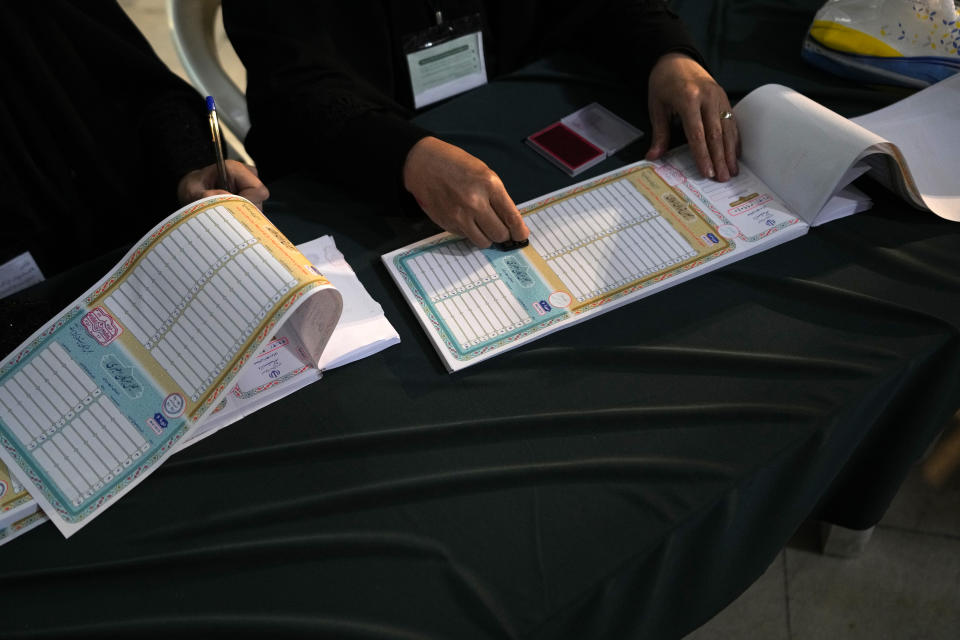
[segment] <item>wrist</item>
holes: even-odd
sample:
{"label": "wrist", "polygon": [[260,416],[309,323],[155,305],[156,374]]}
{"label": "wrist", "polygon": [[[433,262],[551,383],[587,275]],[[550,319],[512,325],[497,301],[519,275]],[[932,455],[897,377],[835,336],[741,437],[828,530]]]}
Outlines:
{"label": "wrist", "polygon": [[441,142],[433,136],[426,136],[416,141],[407,154],[402,169],[402,183],[405,190],[412,193],[417,185],[420,168],[425,158],[430,152],[436,148],[436,144]]}
{"label": "wrist", "polygon": [[661,67],[679,64],[683,64],[688,61],[696,62],[696,60],[688,54],[681,51],[672,51],[664,54],[658,58],[651,69],[651,73],[655,70]]}

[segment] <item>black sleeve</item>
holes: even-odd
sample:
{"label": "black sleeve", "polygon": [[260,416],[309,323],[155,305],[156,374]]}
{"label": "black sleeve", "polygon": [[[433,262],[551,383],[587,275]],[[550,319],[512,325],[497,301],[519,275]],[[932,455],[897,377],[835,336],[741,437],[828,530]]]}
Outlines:
{"label": "black sleeve", "polygon": [[[391,32],[415,7],[384,2],[361,3],[375,15],[351,21],[343,19],[349,12],[326,3],[274,0],[269,3],[223,0],[223,16],[227,33],[247,69],[247,100],[252,126],[245,143],[268,182],[282,174],[304,171],[356,187],[380,185],[379,193],[390,198],[401,192],[402,166],[411,147],[430,132],[408,121],[410,111],[398,103],[386,84],[368,80],[376,75],[371,69],[383,70],[396,64],[401,52],[387,48],[373,53],[374,44],[391,38]],[[621,69],[625,76],[645,90],[650,68],[663,53],[682,50],[702,61],[680,20],[659,0],[615,0],[588,3],[575,0],[516,0],[510,3],[489,1],[473,3],[486,14],[495,31],[488,57],[497,57],[500,71],[509,71],[551,51],[570,49],[573,42],[599,56],[605,65]],[[357,47],[337,29],[356,32]]]}
{"label": "black sleeve", "polygon": [[[705,62],[682,21],[669,8],[666,0],[609,0],[604,3],[572,4],[571,9],[552,32],[544,47],[548,50],[570,49],[573,42],[578,50],[604,65],[617,69],[628,83],[645,91],[650,70],[659,58],[668,53],[675,52],[685,53],[705,67]],[[556,2],[544,4],[548,12],[556,13]]]}
{"label": "black sleeve", "polygon": [[78,31],[74,44],[83,60],[85,73],[98,74],[102,95],[112,95],[116,108],[124,112],[126,120],[133,123],[140,146],[152,150],[147,159],[154,176],[154,185],[165,193],[174,194],[178,180],[189,171],[208,165],[214,161],[203,98],[186,82],[177,76],[159,59],[146,39],[114,0],[79,1],[73,0],[75,16],[64,10],[60,15],[66,30],[69,20],[75,25],[83,23],[83,29]]}
{"label": "black sleeve", "polygon": [[[48,0],[44,2],[1,2],[0,10],[0,171],[14,187],[6,190],[5,217],[18,232],[0,238],[0,259],[29,250],[47,275],[101,252],[134,240],[177,207],[176,184],[186,172],[214,162],[202,97],[164,65],[115,0]],[[136,208],[129,205],[132,196],[142,196]]]}
{"label": "black sleeve", "polygon": [[[275,0],[267,4],[228,0],[223,3],[224,26],[247,71],[247,98],[252,127],[245,144],[267,180],[283,174],[304,170],[354,186],[378,185],[380,193],[390,199],[401,193],[403,163],[412,145],[431,133],[407,121],[410,113],[360,77],[339,54],[329,30],[350,25],[327,25],[321,3],[300,3]],[[375,19],[360,28],[383,28]]]}

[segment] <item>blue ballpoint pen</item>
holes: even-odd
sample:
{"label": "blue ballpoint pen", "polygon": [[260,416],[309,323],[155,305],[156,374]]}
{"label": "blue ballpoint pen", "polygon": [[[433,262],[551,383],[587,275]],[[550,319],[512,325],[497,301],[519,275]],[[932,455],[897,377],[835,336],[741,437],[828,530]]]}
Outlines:
{"label": "blue ballpoint pen", "polygon": [[232,191],[228,178],[223,152],[221,131],[217,114],[215,102],[213,96],[206,96],[206,103],[208,116],[218,172],[219,184],[219,188],[229,191]]}

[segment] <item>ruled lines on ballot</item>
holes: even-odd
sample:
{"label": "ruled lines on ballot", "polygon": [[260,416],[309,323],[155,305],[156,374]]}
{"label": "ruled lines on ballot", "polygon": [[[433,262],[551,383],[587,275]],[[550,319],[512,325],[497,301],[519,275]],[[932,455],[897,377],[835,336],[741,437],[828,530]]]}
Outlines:
{"label": "ruled lines on ballot", "polygon": [[155,246],[105,301],[120,322],[131,331],[137,340],[175,380],[195,403],[243,346],[275,304],[297,284],[297,279],[221,205],[202,212],[175,228]]}
{"label": "ruled lines on ballot", "polygon": [[476,248],[467,241],[442,234],[384,255],[383,259],[450,370],[459,369],[596,313],[601,313],[689,277],[688,273],[733,250],[735,246],[706,215],[701,205],[661,174],[660,169],[674,182],[679,170],[649,163],[639,163],[549,194],[519,206],[530,232],[529,245],[506,251]]}
{"label": "ruled lines on ballot", "polygon": [[400,258],[401,264],[423,295],[424,301],[462,354],[548,321],[571,309],[671,270],[698,257],[700,253],[627,177],[607,182],[528,212],[524,218],[531,232],[529,249],[504,254],[495,250],[481,250],[462,240],[444,242]]}
{"label": "ruled lines on ballot", "polygon": [[0,417],[47,475],[63,490],[69,503],[76,507],[94,495],[150,449],[151,445],[101,390],[98,385],[70,356],[58,342],[52,343],[0,385]]}
{"label": "ruled lines on ballot", "polygon": [[641,279],[669,270],[697,256],[699,252],[657,210],[650,201],[642,196],[628,178],[620,178],[530,213],[524,218],[531,232],[530,243],[540,256],[561,279],[576,300],[581,303],[621,288]]}
{"label": "ruled lines on ballot", "polygon": [[439,249],[418,254],[405,264],[420,284],[431,305],[435,308],[461,349],[468,349],[530,324],[533,319],[510,290],[484,254],[470,246],[466,241],[450,242]]}
{"label": "ruled lines on ballot", "polygon": [[0,369],[0,441],[7,466],[27,474],[29,490],[66,536],[71,534],[108,502],[127,491],[149,473],[188,429],[188,418],[246,350],[253,349],[262,329],[303,282],[320,276],[307,274],[296,277],[290,256],[277,257],[286,248],[278,232],[262,234],[258,212],[247,202],[222,197],[188,207],[167,219],[107,277],[11,357]]}

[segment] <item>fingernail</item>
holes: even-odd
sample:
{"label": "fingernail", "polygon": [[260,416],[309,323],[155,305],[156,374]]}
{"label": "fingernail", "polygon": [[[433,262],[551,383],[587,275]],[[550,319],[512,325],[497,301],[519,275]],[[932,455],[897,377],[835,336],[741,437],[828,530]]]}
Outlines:
{"label": "fingernail", "polygon": [[714,178],[715,176],[715,172],[712,166],[710,168],[709,166],[706,175],[706,177],[710,178]]}

